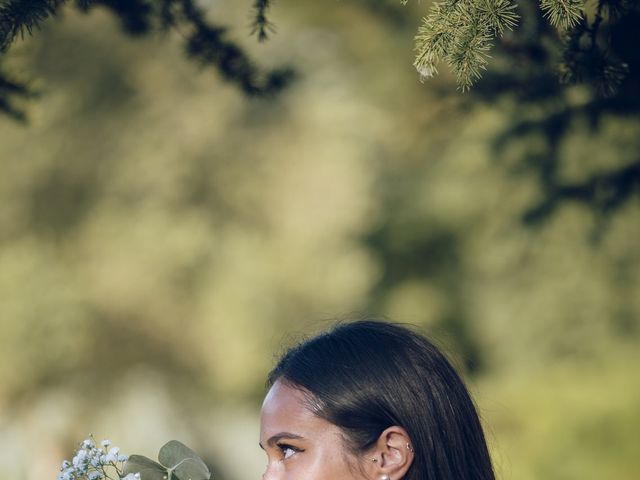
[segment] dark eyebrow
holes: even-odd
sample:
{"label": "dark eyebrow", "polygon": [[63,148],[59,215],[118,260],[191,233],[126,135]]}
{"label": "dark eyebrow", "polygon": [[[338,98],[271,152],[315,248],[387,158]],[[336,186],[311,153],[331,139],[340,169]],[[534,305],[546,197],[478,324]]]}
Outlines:
{"label": "dark eyebrow", "polygon": [[[269,438],[266,442],[268,446],[273,446],[278,442],[283,439],[303,439],[304,437],[293,433],[285,432],[281,432],[276,434]],[[260,442],[259,445],[264,451],[264,446]]]}

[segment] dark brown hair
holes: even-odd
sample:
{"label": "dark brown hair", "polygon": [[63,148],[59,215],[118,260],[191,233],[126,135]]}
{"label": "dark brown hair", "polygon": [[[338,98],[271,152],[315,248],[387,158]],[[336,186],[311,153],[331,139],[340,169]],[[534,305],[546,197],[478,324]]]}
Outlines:
{"label": "dark brown hair", "polygon": [[495,480],[492,465],[482,428],[473,402],[461,379],[444,355],[425,337],[397,324],[375,321],[358,321],[341,324],[294,347],[284,354],[267,378],[269,387],[278,380],[282,380],[311,394],[314,413],[342,429],[352,451],[363,453],[373,446],[383,431],[393,425],[402,426],[408,433],[415,449],[415,458],[404,480]]}

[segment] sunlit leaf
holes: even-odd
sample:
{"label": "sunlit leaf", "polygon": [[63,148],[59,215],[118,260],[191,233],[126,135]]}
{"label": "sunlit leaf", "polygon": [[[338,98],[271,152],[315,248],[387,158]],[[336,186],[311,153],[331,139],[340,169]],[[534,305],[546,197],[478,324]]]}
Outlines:
{"label": "sunlit leaf", "polygon": [[131,474],[140,473],[141,480],[168,480],[168,469],[156,462],[146,457],[139,455],[131,455],[125,464],[124,469],[124,475]]}
{"label": "sunlit leaf", "polygon": [[161,447],[158,456],[159,463],[141,455],[132,455],[126,463],[124,469],[124,474],[135,473],[140,473],[141,480],[210,480],[211,474],[208,468],[199,456],[192,450],[182,443],[176,440],[171,440]]}
{"label": "sunlit leaf", "polygon": [[177,440],[171,440],[163,446],[160,450],[158,458],[161,464],[166,466],[172,474],[180,480],[208,480],[212,477],[208,468],[199,456],[192,450]]}

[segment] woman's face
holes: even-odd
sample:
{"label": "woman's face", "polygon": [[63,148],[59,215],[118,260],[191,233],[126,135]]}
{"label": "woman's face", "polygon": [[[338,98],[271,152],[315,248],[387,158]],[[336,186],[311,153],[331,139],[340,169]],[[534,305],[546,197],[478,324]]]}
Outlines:
{"label": "woman's face", "polygon": [[346,448],[339,428],[327,421],[316,416],[306,407],[304,394],[299,390],[277,381],[269,391],[263,403],[261,414],[260,446],[264,449],[268,457],[268,463],[262,478],[266,480],[365,480],[358,467],[357,460]]}

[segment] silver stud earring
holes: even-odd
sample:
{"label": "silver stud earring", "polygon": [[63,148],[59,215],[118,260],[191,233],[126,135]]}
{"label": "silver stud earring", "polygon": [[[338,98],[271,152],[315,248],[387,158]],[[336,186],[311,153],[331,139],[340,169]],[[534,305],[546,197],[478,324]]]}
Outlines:
{"label": "silver stud earring", "polygon": [[406,446],[406,448],[412,452],[414,451],[412,445],[411,447],[410,443],[407,443]]}
{"label": "silver stud earring", "polygon": [[371,461],[375,463],[379,460],[376,458],[372,458]]}
{"label": "silver stud earring", "polygon": [[378,479],[381,480],[391,480],[389,475],[385,475],[387,474],[383,475]]}

